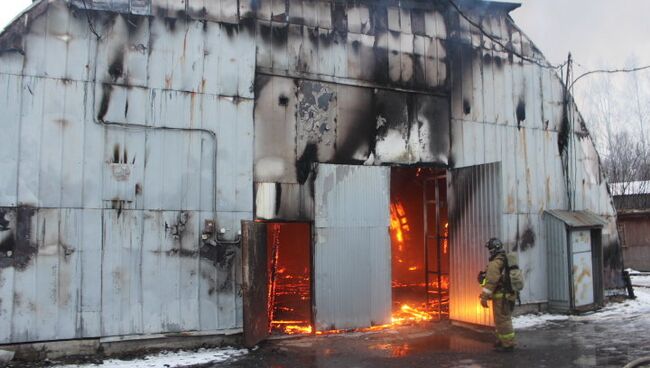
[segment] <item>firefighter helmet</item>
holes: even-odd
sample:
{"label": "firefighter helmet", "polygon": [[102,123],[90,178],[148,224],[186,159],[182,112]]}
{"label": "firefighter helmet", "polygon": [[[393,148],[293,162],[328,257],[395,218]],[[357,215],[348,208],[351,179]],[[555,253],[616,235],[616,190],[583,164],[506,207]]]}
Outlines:
{"label": "firefighter helmet", "polygon": [[488,240],[488,241],[485,245],[488,250],[490,254],[490,256],[495,256],[496,254],[503,253],[504,251],[503,247],[503,243],[497,238],[492,238]]}

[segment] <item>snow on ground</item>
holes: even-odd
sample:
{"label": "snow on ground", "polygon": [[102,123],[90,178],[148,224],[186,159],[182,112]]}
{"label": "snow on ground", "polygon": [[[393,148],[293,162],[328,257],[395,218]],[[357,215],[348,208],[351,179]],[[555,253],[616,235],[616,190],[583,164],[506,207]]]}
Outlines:
{"label": "snow on ground", "polygon": [[116,359],[106,360],[101,364],[88,364],[59,366],[54,368],[164,368],[185,367],[194,365],[223,362],[229,359],[247,354],[249,350],[243,349],[222,348],[224,349],[202,349],[195,351],[162,352],[158,354],[144,357],[139,359],[131,360],[120,360]]}
{"label": "snow on ground", "polygon": [[536,314],[524,315],[513,318],[513,326],[517,329],[527,329],[539,327],[551,322],[568,321],[597,321],[618,320],[622,317],[630,318],[636,316],[643,318],[650,318],[650,275],[640,275],[638,276],[631,276],[635,294],[637,298],[634,300],[627,300],[617,303],[609,303],[603,308],[597,311],[575,316],[551,314]]}

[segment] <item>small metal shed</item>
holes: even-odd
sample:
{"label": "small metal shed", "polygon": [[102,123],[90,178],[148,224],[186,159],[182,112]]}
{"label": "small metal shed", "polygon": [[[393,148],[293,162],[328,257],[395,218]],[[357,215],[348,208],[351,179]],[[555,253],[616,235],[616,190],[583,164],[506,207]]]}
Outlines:
{"label": "small metal shed", "polygon": [[548,304],[551,311],[574,313],[594,310],[603,304],[603,286],[602,228],[607,223],[605,219],[588,211],[549,210],[545,212],[544,219],[547,243],[548,277]]}

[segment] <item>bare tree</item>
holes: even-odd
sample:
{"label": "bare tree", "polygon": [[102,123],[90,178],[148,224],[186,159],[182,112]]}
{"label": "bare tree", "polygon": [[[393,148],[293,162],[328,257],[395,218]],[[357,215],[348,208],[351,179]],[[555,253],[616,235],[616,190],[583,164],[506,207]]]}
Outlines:
{"label": "bare tree", "polygon": [[613,133],[609,139],[610,143],[610,150],[603,160],[603,167],[609,179],[609,183],[618,183],[617,195],[626,195],[633,189],[636,191],[650,188],[640,188],[646,183],[633,183],[650,179],[650,153],[645,144],[639,139],[624,131]]}

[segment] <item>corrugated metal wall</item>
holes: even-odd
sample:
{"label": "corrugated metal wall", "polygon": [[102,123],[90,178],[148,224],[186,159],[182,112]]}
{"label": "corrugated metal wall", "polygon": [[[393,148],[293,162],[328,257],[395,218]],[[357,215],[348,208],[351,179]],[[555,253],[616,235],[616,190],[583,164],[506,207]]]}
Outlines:
{"label": "corrugated metal wall", "polygon": [[567,235],[567,229],[565,223],[551,215],[545,214],[544,219],[547,243],[548,271],[547,275],[548,283],[548,298],[549,308],[556,310],[567,311],[570,309],[570,287]]}
{"label": "corrugated metal wall", "polygon": [[360,328],[390,323],[391,311],[391,249],[389,231],[390,167],[370,167],[320,164],[315,182],[315,202],[314,297],[315,324],[317,330]]}
{"label": "corrugated metal wall", "polygon": [[[215,331],[242,327],[241,264],[238,248],[212,248],[201,243],[204,220],[213,218],[231,240],[236,236],[241,219],[252,219],[253,82],[255,66],[254,36],[237,36],[220,24],[108,14],[106,19],[97,13],[74,14],[64,2],[40,2],[34,11],[12,27],[28,24],[24,33],[16,33],[24,53],[2,53],[0,63],[0,113],[3,132],[0,136],[0,210],[5,218],[23,219],[0,230],[0,239],[11,251],[0,256],[0,343],[189,331]],[[98,41],[89,28],[89,20],[102,39]],[[6,34],[23,30],[10,27]]]}
{"label": "corrugated metal wall", "polygon": [[[7,239],[39,249],[24,261],[0,253],[0,276],[1,342],[195,329],[208,330],[241,326],[238,256],[222,265],[213,261],[224,254],[196,251],[204,218],[214,218],[233,238],[241,219],[253,218],[253,150],[260,217],[306,220],[312,211],[307,172],[312,163],[334,159],[339,163],[423,162],[457,169],[501,161],[502,192],[500,229],[504,242],[518,254],[529,285],[521,295],[524,302],[547,301],[546,248],[542,211],[569,207],[568,192],[575,210],[588,209],[609,219],[603,231],[607,288],[619,285],[621,260],[612,205],[592,142],[574,105],[569,106],[576,121],[564,142],[563,85],[555,71],[521,60],[492,41],[441,2],[385,3],[249,0],[62,0],[42,1],[1,35],[5,51],[0,56],[0,111],[3,133],[0,137],[0,206],[7,215],[31,218],[0,232],[2,245]],[[337,92],[330,105],[353,116],[351,124],[334,127],[319,124],[286,126],[287,122],[313,112],[325,121],[334,115],[310,110],[304,87],[315,85]],[[544,60],[529,40],[496,5],[493,11],[481,13],[480,21],[485,30],[504,40],[520,54]],[[159,284],[135,273],[138,262],[152,268],[181,270]],[[156,320],[148,320],[147,306],[170,297],[178,300]],[[186,291],[192,289],[199,302],[187,304],[194,312],[186,314]],[[135,124],[134,129],[104,128],[99,123]],[[254,83],[256,67],[259,75],[274,80],[266,86]],[[265,155],[253,135],[274,145]],[[256,109],[257,122],[253,133],[253,100],[270,109]],[[114,296],[110,285],[123,285],[123,293]],[[49,318],[39,329],[37,312]],[[571,164],[563,161],[559,151],[568,152]],[[112,318],[125,318],[126,323],[113,326]],[[389,112],[375,106],[399,107]],[[120,12],[82,11],[87,8]],[[155,290],[145,296],[144,285]],[[179,224],[184,235],[176,240]]]}
{"label": "corrugated metal wall", "polygon": [[476,279],[478,272],[485,269],[488,261],[488,253],[484,245],[491,237],[500,237],[501,227],[501,163],[496,163],[454,170],[450,173],[451,179],[449,184],[450,254],[450,319],[484,325],[492,325],[492,319],[491,310],[482,308],[478,298],[481,288]]}

